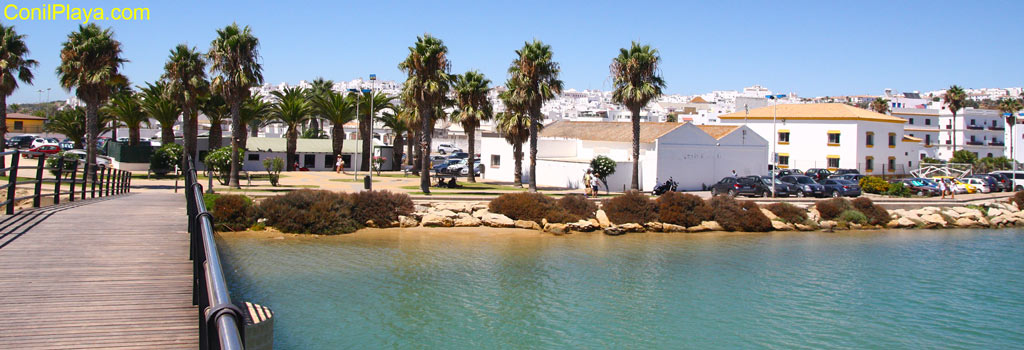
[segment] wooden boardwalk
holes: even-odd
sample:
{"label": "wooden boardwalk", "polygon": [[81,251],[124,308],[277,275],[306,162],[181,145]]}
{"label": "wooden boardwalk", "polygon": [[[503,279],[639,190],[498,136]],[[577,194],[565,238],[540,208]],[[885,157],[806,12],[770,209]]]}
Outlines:
{"label": "wooden boardwalk", "polygon": [[192,305],[191,264],[188,258],[189,247],[184,196],[179,194],[149,193],[134,193],[22,211],[13,216],[0,216],[0,349],[198,349],[198,325],[196,307]]}

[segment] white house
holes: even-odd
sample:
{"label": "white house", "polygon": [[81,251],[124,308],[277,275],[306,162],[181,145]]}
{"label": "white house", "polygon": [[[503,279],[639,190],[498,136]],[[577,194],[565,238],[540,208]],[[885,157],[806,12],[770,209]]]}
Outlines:
{"label": "white house", "polygon": [[[333,170],[337,158],[333,151],[332,139],[310,139],[298,138],[296,146],[296,153],[300,167],[315,171],[324,171]],[[264,171],[263,159],[280,158],[286,161],[287,138],[249,137],[246,142],[246,153],[242,171]],[[360,152],[362,152],[362,140],[344,140],[341,156],[345,163],[345,170],[352,171],[360,162]],[[393,150],[391,146],[384,146],[379,140],[373,139],[374,156],[383,156],[388,160],[381,170],[390,170],[391,160],[393,156]],[[197,138],[197,149],[199,153],[199,160],[204,159],[208,152],[208,138]],[[205,170],[205,166],[201,161],[197,163],[197,170]],[[230,145],[230,139],[225,138],[225,146]]]}
{"label": "white house", "polygon": [[819,104],[788,104],[751,109],[748,116],[742,111],[720,116],[724,124],[747,125],[760,135],[775,140],[774,150],[779,167],[805,170],[811,168],[824,168],[835,170],[840,168],[857,169],[863,174],[897,173],[902,174],[917,168],[924,151],[921,138],[909,136],[904,130],[907,119],[881,114],[840,103],[823,103]]}
{"label": "white house", "polygon": [[[681,190],[699,190],[729,175],[734,170],[740,175],[762,175],[768,172],[767,141],[744,126],[696,125],[688,123],[640,123],[640,188],[649,191],[670,177],[677,181]],[[544,127],[538,140],[537,185],[564,188],[581,188],[583,176],[593,158],[599,155],[607,156],[617,162],[616,172],[608,178],[608,187],[613,190],[628,188],[632,178],[632,124],[624,122],[594,122],[560,121]],[[497,134],[483,134],[481,160],[485,167],[484,178],[493,180],[510,182],[514,180],[514,162],[512,146]],[[523,171],[524,183],[529,177],[528,142],[524,146]]]}

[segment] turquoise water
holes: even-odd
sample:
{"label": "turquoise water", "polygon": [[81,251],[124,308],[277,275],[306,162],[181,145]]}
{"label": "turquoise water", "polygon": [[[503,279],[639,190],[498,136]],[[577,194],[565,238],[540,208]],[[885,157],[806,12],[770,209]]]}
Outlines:
{"label": "turquoise water", "polygon": [[230,237],[220,240],[234,297],[264,304],[275,310],[275,349],[410,348],[453,349],[563,349],[567,348],[718,349],[1024,349],[1024,230],[945,230],[842,234],[810,233],[697,237],[680,234],[632,234],[616,237],[593,234],[556,237],[536,234],[426,234],[414,232],[360,234],[314,239]]}

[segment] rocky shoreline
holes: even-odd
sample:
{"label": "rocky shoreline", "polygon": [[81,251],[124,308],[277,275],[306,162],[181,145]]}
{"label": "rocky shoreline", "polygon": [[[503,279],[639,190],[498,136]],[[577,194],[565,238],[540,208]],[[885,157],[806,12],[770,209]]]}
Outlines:
{"label": "rocky shoreline", "polygon": [[[545,220],[539,223],[526,220],[514,220],[504,215],[490,212],[487,202],[429,202],[416,205],[413,213],[408,216],[400,216],[398,221],[389,225],[395,227],[485,227],[530,229],[558,235],[579,232],[602,232],[609,235],[619,235],[627,233],[643,232],[692,233],[725,230],[717,221],[704,221],[699,225],[687,227],[659,222],[633,223],[612,223],[603,210],[597,210],[595,218],[571,223],[549,223]],[[765,208],[760,209],[770,220],[775,231],[821,231],[878,229],[893,228],[916,229],[965,228],[995,228],[1024,226],[1024,212],[1013,202],[994,202],[958,207],[925,207],[910,210],[904,209],[888,210],[891,220],[884,225],[865,225],[823,219],[814,206],[797,206],[806,210],[808,219],[804,222],[793,223],[787,222]]]}

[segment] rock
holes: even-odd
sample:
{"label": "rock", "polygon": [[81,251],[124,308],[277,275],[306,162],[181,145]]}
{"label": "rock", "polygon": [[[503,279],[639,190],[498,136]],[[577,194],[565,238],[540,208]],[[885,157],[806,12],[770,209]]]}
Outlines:
{"label": "rock", "polygon": [[434,212],[428,214],[432,214],[446,217],[452,219],[458,218],[459,214],[453,211],[445,209],[445,210],[434,211]]}
{"label": "rock", "polygon": [[597,229],[600,226],[588,220],[581,220],[574,223],[570,223],[566,225],[568,230],[572,231],[587,232],[591,232]]}
{"label": "rock", "polygon": [[865,226],[857,223],[850,223],[849,226],[850,229],[858,230],[863,228]]}
{"label": "rock", "polygon": [[600,224],[598,220],[592,218],[588,220],[592,225],[596,227],[600,227]]}
{"label": "rock", "polygon": [[419,226],[419,223],[414,217],[410,216],[399,216],[399,226],[403,228],[414,227]]}
{"label": "rock", "polygon": [[600,227],[605,228],[611,226],[612,226],[612,224],[606,214],[605,211],[598,209],[595,215]]}
{"label": "rock", "polygon": [[693,226],[686,228],[686,232],[693,233],[709,231],[709,229],[703,225],[695,225],[697,226]]}
{"label": "rock", "polygon": [[977,222],[975,221],[965,217],[961,217],[955,221],[955,225],[959,227],[963,227],[965,228],[982,226]]}
{"label": "rock", "polygon": [[764,208],[760,208],[761,212],[770,220],[774,220],[778,218],[774,213],[769,210]]}
{"label": "rock", "polygon": [[449,211],[457,213],[472,213],[472,206],[466,203],[452,202],[442,202],[434,205],[434,209],[441,211]]}
{"label": "rock", "polygon": [[643,225],[647,229],[647,231],[654,232],[662,232],[663,230],[663,224],[659,222],[649,222]]}
{"label": "rock", "polygon": [[481,220],[476,218],[469,214],[461,211],[453,221],[453,225],[456,227],[475,227],[481,225]]}
{"label": "rock", "polygon": [[487,210],[489,207],[488,203],[482,202],[478,202],[473,204],[470,208],[471,210],[475,212],[481,210]]}
{"label": "rock", "polygon": [[513,220],[504,215],[500,214],[492,213],[489,213],[480,220],[487,226],[494,227],[514,227],[515,223]]}
{"label": "rock", "polygon": [[666,223],[662,223],[662,231],[665,232],[683,232],[687,231],[687,228],[679,225],[670,224]]}
{"label": "rock", "polygon": [[476,210],[472,213],[472,216],[476,218],[481,219],[490,213],[488,209],[484,208],[486,209],[482,209]]}
{"label": "rock", "polygon": [[527,220],[515,220],[514,225],[517,228],[527,229],[540,230],[541,226],[537,223],[533,221]]}
{"label": "rock", "polygon": [[928,207],[923,207],[918,210],[924,211],[930,213],[936,213],[941,211],[941,209],[937,207],[931,206],[926,206]]}
{"label": "rock", "polygon": [[956,219],[961,217],[962,215],[959,213],[955,211],[951,210],[946,210],[948,211],[942,211],[940,215],[944,215],[949,217],[955,220]]}
{"label": "rock", "polygon": [[802,231],[812,231],[816,229],[812,226],[804,224],[798,223],[797,223],[793,226],[795,226],[797,230]]}
{"label": "rock", "polygon": [[418,205],[414,205],[414,211],[417,212],[422,212],[424,213],[431,209],[431,207],[429,206],[420,205],[416,204]]}
{"label": "rock", "polygon": [[917,226],[917,223],[911,219],[907,217],[903,217],[897,220],[897,227],[902,228],[906,228],[913,227]]}
{"label": "rock", "polygon": [[796,228],[792,225],[781,221],[776,220],[772,220],[771,222],[774,229],[780,231],[791,231],[795,229]]}
{"label": "rock", "polygon": [[809,219],[815,222],[820,221],[821,217],[819,212],[817,211],[818,210],[813,208],[808,211],[808,219]]}
{"label": "rock", "polygon": [[646,228],[642,225],[634,223],[625,223],[627,224],[618,225],[618,228],[624,231],[625,232],[644,232]]}
{"label": "rock", "polygon": [[544,231],[558,235],[568,233],[568,231],[565,224],[555,223],[550,223],[544,227]]}
{"label": "rock", "polygon": [[885,226],[887,228],[898,228],[899,226],[898,219],[893,219],[886,223]]}
{"label": "rock", "polygon": [[819,225],[822,229],[827,230],[831,230],[838,226],[838,222],[831,220],[822,220]]}
{"label": "rock", "polygon": [[988,213],[989,217],[996,217],[1004,214],[1008,214],[1009,212],[1003,209],[995,207],[993,207],[988,210]]}
{"label": "rock", "polygon": [[921,220],[924,221],[926,226],[939,227],[943,227],[947,224],[945,220],[940,214],[929,214],[921,216]]}
{"label": "rock", "polygon": [[715,231],[724,231],[724,229],[718,222],[714,221],[702,221],[701,226],[703,226],[708,229],[706,230]]}
{"label": "rock", "polygon": [[421,225],[424,227],[449,227],[453,226],[453,219],[449,217],[435,214],[434,213],[431,213],[424,215],[421,221]]}
{"label": "rock", "polygon": [[604,234],[614,236],[622,235],[626,232],[620,228],[616,226],[608,226],[603,229]]}

